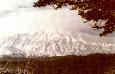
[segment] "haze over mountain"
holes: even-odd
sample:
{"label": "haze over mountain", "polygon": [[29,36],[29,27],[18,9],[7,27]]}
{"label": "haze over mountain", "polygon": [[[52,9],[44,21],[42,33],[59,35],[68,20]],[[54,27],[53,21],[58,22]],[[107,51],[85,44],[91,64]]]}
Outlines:
{"label": "haze over mountain", "polygon": [[99,32],[95,31],[92,29],[91,29],[89,25],[83,23],[83,19],[79,16],[77,15],[77,11],[72,11],[66,8],[57,10],[54,10],[54,9],[50,7],[42,8],[34,8],[33,5],[34,2],[38,0],[1,0],[0,3],[0,37],[3,37],[16,34],[19,33],[25,33],[33,31],[33,30],[36,31],[39,29],[49,30],[52,29],[58,29],[69,31],[73,31],[74,33],[78,31],[81,31],[90,33],[95,34],[99,34]]}

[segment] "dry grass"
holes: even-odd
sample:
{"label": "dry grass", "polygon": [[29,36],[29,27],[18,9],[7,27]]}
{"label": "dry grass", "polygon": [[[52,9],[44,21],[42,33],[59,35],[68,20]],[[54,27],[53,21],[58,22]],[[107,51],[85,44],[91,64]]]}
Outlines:
{"label": "dry grass", "polygon": [[22,58],[18,59],[14,58],[1,59],[0,64],[0,74],[115,74],[115,55],[107,54],[91,54],[87,56],[64,56],[48,58],[49,57],[43,58],[32,58],[34,59],[26,58]]}

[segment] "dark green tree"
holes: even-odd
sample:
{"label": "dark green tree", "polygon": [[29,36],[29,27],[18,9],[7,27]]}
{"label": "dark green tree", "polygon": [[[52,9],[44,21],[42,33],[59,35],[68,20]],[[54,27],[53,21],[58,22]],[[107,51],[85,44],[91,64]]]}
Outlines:
{"label": "dark green tree", "polygon": [[102,30],[102,33],[101,31],[100,36],[102,36],[106,35],[115,31],[115,0],[37,0],[39,1],[35,2],[33,6],[36,7],[42,7],[51,6],[55,8],[56,9],[62,8],[64,7],[68,7],[72,10],[78,10],[78,15],[80,15],[83,19],[87,20],[83,22],[89,22],[93,21],[95,23],[91,24],[88,24],[92,26],[93,29],[94,27],[94,30]]}

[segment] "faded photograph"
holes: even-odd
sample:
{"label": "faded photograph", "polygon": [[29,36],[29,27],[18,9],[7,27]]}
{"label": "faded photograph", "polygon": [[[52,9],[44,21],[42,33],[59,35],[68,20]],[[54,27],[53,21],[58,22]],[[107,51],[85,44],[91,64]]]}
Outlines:
{"label": "faded photograph", "polygon": [[0,3],[0,74],[114,74],[115,72],[115,37],[115,0],[1,0]]}

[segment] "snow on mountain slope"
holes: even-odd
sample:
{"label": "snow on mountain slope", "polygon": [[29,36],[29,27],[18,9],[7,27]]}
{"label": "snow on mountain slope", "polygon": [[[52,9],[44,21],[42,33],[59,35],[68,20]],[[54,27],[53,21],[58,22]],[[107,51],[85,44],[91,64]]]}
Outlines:
{"label": "snow on mountain slope", "polygon": [[[30,57],[35,56],[39,57],[42,56],[56,56],[75,55],[86,55],[92,53],[115,53],[114,46],[115,42],[115,38],[110,38],[104,37],[106,38],[101,38],[97,36],[92,35],[79,32],[78,31],[86,30],[87,29],[89,31],[93,31],[88,28],[90,26],[83,25],[83,21],[80,16],[79,17],[76,13],[76,11],[71,11],[68,9],[64,8],[63,10],[59,9],[60,10],[55,10],[49,7],[45,8],[35,8],[32,6],[35,1],[38,1],[36,0],[0,0],[0,55],[1,57],[5,55],[11,56],[14,57]],[[47,30],[47,31],[51,30],[52,29],[64,30],[66,32],[60,31],[56,31],[44,32]],[[39,29],[41,29],[46,30],[44,31],[40,31],[33,33],[27,33],[25,32],[30,32],[38,30]],[[72,31],[74,32],[73,34],[69,33],[68,32],[68,31]],[[77,34],[74,33],[78,32],[77,33]],[[10,36],[13,35],[15,36]]]}
{"label": "snow on mountain slope", "polygon": [[[39,31],[34,33],[26,34],[16,34],[18,35],[8,37],[1,39],[0,44],[1,48],[0,46],[0,52],[2,48],[2,50],[7,50],[8,53],[4,54],[1,54],[1,56],[4,55],[9,55],[13,57],[34,57],[49,56],[49,57],[53,56],[57,56],[74,55],[86,55],[92,53],[115,53],[114,46],[114,44],[110,43],[105,43],[105,41],[100,41],[102,40],[101,37],[99,41],[98,35],[96,38],[96,36],[94,37],[90,35],[84,33],[78,32],[76,35],[76,37],[73,37],[71,33],[67,33],[63,31],[56,31],[57,30],[48,32],[43,31]],[[92,43],[91,38],[95,40],[95,41],[93,41]],[[98,41],[97,42],[96,39],[97,37]],[[104,39],[107,40],[107,39],[108,38]]]}

